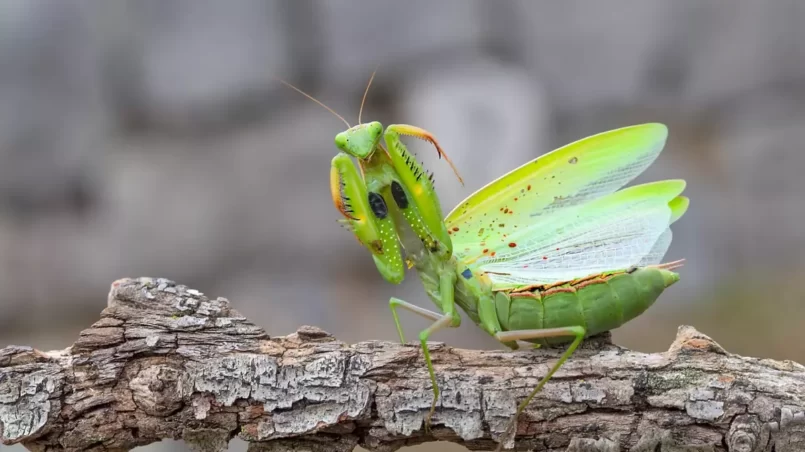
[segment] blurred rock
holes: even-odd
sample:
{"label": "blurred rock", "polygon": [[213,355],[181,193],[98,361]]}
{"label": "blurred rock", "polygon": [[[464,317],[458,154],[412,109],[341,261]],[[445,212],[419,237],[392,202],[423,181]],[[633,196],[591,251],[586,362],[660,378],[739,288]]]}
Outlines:
{"label": "blurred rock", "polygon": [[391,0],[318,0],[316,4],[319,22],[325,34],[321,71],[326,84],[344,89],[351,87],[360,89],[376,66],[381,73],[403,79],[408,77],[410,69],[435,63],[443,55],[477,48],[485,39],[485,29],[482,2],[475,0],[450,0],[435,2],[416,0],[402,2]]}
{"label": "blurred rock", "polygon": [[448,164],[438,156],[435,150],[430,144],[414,139],[405,139],[407,146],[416,152],[424,167],[435,173],[436,189],[445,215],[468,196],[486,184],[532,159],[550,150],[547,143],[550,121],[550,111],[539,81],[519,67],[478,56],[429,67],[406,80],[400,91],[398,117],[394,122],[406,122],[423,127],[433,133],[460,173],[465,183],[462,188]]}
{"label": "blurred rock", "polygon": [[105,108],[102,97],[98,43],[93,32],[89,5],[79,0],[68,0],[57,2],[37,0],[1,0],[0,5],[0,160],[0,208],[24,220],[50,209],[83,212],[91,207],[94,195],[93,166],[96,158],[104,153],[99,144],[105,125]]}
{"label": "blurred rock", "polygon": [[669,23],[668,16],[675,3],[660,0],[644,1],[621,0],[603,3],[575,0],[558,3],[516,0],[518,23],[512,24],[513,29],[523,29],[521,43],[526,62],[533,72],[541,75],[552,104],[561,110],[572,111],[599,104],[637,104],[654,87],[648,83],[653,61],[658,51],[663,50],[662,43],[676,24]]}
{"label": "blurred rock", "polygon": [[694,2],[688,6],[690,23],[692,28],[689,40],[684,98],[688,107],[692,108],[727,102],[748,92],[776,84],[787,83],[805,78],[805,50],[802,45],[805,35],[805,30],[801,25],[805,19],[805,4],[796,1],[764,4],[748,0],[740,0],[731,3],[731,8],[727,9],[716,3]]}
{"label": "blurred rock", "polygon": [[[78,312],[85,308],[90,319],[98,314],[111,281],[124,276],[164,276],[206,291],[257,263],[281,283],[283,275],[307,274],[311,281],[326,282],[327,268],[335,268],[351,254],[357,256],[364,252],[347,232],[336,225],[338,214],[329,196],[329,161],[336,148],[328,146],[337,130],[316,126],[327,113],[314,104],[305,104],[301,110],[288,110],[272,122],[219,135],[213,139],[146,138],[109,142],[108,149],[114,149],[103,160],[104,169],[96,215],[79,222],[59,217],[44,218],[33,227],[10,225],[0,231],[0,245],[7,250],[0,255],[0,263],[6,270],[0,277],[8,277],[0,303],[11,309],[15,305],[29,312],[52,307]],[[57,291],[69,300],[65,305],[53,304],[52,294]]]}
{"label": "blurred rock", "polygon": [[235,120],[258,114],[271,90],[278,86],[273,77],[284,77],[291,70],[291,56],[288,52],[289,30],[285,30],[286,14],[280,0],[240,0],[232,2],[200,2],[192,0],[138,1],[112,2],[104,7],[106,20],[115,24],[115,28],[107,26],[107,32],[117,39],[118,49],[127,55],[116,59],[127,66],[127,83],[118,85],[117,89],[129,92],[117,94],[120,99],[126,98],[129,120],[142,122],[144,126],[201,132],[206,128],[230,124]]}
{"label": "blurred rock", "polygon": [[740,272],[758,272],[762,274],[777,272],[792,272],[796,269],[805,269],[805,202],[805,180],[802,176],[802,170],[805,166],[805,153],[802,148],[805,141],[805,93],[795,97],[789,92],[765,92],[747,97],[744,103],[731,105],[723,114],[719,126],[719,134],[717,172],[724,175],[722,202],[729,203],[730,210],[716,219],[732,236],[730,269]]}

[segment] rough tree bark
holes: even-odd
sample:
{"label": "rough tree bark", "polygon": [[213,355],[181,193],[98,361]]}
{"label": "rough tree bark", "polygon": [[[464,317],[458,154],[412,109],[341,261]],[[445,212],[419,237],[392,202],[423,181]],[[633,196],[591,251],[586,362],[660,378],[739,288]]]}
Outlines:
{"label": "rough tree bark", "polygon": [[[431,400],[430,382],[418,346],[374,341],[348,345],[313,327],[302,327],[293,335],[273,338],[232,309],[225,298],[210,300],[199,292],[163,279],[140,278],[115,281],[100,320],[82,332],[75,344],[65,350],[46,352],[16,345],[0,350],[0,436],[4,444],[20,443],[35,451],[121,451],[167,438],[182,439],[201,451],[222,451],[235,435],[250,442],[250,451],[289,450],[350,451],[358,444],[373,450],[388,450],[432,440],[457,441],[474,450],[492,449],[516,405],[558,357],[559,350],[518,351],[474,351],[431,345],[442,392],[431,435],[423,433],[422,422]],[[533,402],[521,418],[516,439],[517,450],[596,452],[633,451],[671,451],[788,452],[805,450],[805,367],[795,363],[742,357],[725,352],[718,344],[690,327],[682,327],[667,353],[642,354],[610,344],[607,335],[589,339]]]}

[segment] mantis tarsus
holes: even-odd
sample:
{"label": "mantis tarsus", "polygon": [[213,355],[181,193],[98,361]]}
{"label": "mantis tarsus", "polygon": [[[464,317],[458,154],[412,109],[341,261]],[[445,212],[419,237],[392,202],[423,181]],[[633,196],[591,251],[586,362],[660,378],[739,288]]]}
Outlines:
{"label": "mantis tarsus", "polygon": [[[666,180],[620,189],[654,162],[665,144],[668,129],[662,124],[650,123],[621,128],[584,138],[527,162],[476,191],[444,217],[431,178],[399,139],[404,135],[425,139],[453,166],[431,133],[414,125],[394,124],[384,128],[379,122],[361,123],[359,112],[358,125],[349,127],[334,138],[339,152],[331,162],[331,190],[334,203],[344,217],[341,221],[371,253],[377,268],[385,280],[398,285],[404,278],[405,261],[416,269],[430,299],[439,308],[437,313],[392,297],[389,304],[401,342],[405,341],[398,314],[399,307],[433,322],[418,335],[432,384],[433,400],[423,426],[428,430],[440,392],[426,341],[440,329],[461,326],[457,306],[484,331],[513,350],[520,340],[542,346],[571,345],[519,406],[498,443],[500,451],[522,411],[586,337],[615,329],[643,313],[679,276],[673,271],[682,261],[660,264],[672,240],[669,226],[686,212],[690,200],[680,195],[685,186],[684,180]],[[351,158],[357,158],[360,174]]]}

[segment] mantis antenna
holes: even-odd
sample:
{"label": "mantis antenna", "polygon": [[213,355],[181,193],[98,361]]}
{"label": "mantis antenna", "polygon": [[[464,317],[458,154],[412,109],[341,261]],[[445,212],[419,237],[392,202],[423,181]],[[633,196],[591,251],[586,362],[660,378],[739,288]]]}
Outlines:
{"label": "mantis antenna", "polygon": [[338,118],[343,121],[347,128],[351,128],[350,124],[340,115],[332,109],[320,101],[300,89],[289,83],[281,79],[276,79],[285,85],[320,105]]}
{"label": "mantis antenna", "polygon": [[[422,139],[429,142],[435,146],[437,150],[439,159],[444,157],[453,170],[462,185],[464,184],[463,180],[452,162],[447,156],[432,136],[427,132],[416,127],[408,126],[398,125],[398,133],[402,135],[407,135]],[[279,78],[275,78],[280,82],[318,104],[327,110],[342,121],[346,125],[348,129],[352,128],[346,119],[329,107],[309,94],[289,83]],[[376,73],[376,67],[370,78],[364,93],[361,104],[358,117],[358,123],[360,124],[362,114],[362,110],[370,87]],[[379,147],[386,152],[388,152],[382,144],[378,143]]]}
{"label": "mantis antenna", "polygon": [[377,69],[375,68],[372,73],[365,90],[361,103],[359,111],[358,120],[359,125],[361,122],[362,111],[364,106],[365,101],[367,97],[368,93]]}

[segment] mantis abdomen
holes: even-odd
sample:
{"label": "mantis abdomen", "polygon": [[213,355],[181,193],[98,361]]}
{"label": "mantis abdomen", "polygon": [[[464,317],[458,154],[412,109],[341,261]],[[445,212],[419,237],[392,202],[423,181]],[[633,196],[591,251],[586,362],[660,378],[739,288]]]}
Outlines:
{"label": "mantis abdomen", "polygon": [[[663,290],[678,280],[678,274],[665,269],[653,267],[643,267],[630,272],[626,271],[601,275],[549,286],[531,286],[497,293],[495,299],[496,309],[501,326],[505,331],[547,329],[582,325],[590,336],[617,328],[641,314],[655,302]],[[572,341],[574,337],[561,336],[526,340],[530,342],[545,345],[563,344]]]}

